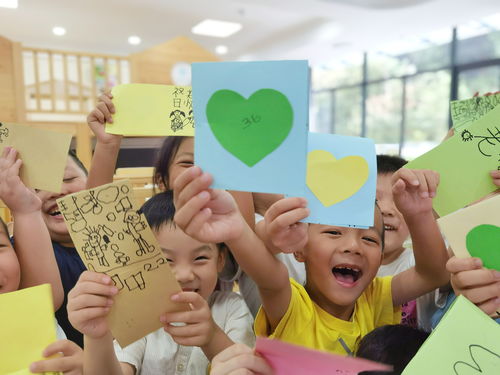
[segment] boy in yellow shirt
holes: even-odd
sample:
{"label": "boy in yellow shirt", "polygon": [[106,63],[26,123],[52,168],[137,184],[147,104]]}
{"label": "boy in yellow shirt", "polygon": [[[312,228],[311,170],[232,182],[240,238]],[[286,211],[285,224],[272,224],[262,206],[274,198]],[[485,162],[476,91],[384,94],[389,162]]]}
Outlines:
{"label": "boy in yellow shirt", "polygon": [[[448,282],[449,278],[445,268],[448,255],[432,211],[432,202],[440,177],[433,171],[401,169],[393,175],[393,187],[394,199],[408,226],[413,240],[416,266],[393,277],[375,278],[382,259],[384,225],[380,209],[376,206],[374,226],[364,229],[300,223],[309,213],[304,198],[285,198],[273,204],[266,214],[264,231],[267,247],[246,224],[231,196],[225,191],[208,189],[213,179],[196,166],[185,171],[174,183],[177,211],[174,221],[189,235],[204,242],[225,242],[242,268],[257,283],[263,304],[255,322],[256,334],[278,338],[292,343],[342,354],[355,352],[362,337],[376,327],[400,322],[399,306]],[[272,253],[277,249],[293,252],[298,260],[306,264],[307,281],[304,287],[289,279],[286,268]]]}

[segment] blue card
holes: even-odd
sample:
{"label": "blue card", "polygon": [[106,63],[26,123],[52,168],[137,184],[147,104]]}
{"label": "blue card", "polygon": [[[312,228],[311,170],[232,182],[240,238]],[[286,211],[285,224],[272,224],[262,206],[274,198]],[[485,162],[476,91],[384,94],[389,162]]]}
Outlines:
{"label": "blue card", "polygon": [[193,107],[196,127],[195,136],[195,163],[215,178],[212,187],[223,189],[256,192],[286,194],[303,197],[306,165],[308,122],[309,71],[307,61],[270,61],[268,62],[234,62],[196,63],[192,64]]}
{"label": "blue card", "polygon": [[306,185],[306,197],[311,214],[303,221],[313,223],[351,227],[366,228],[373,225],[377,174],[375,145],[371,139],[330,134],[309,133],[309,140]]}

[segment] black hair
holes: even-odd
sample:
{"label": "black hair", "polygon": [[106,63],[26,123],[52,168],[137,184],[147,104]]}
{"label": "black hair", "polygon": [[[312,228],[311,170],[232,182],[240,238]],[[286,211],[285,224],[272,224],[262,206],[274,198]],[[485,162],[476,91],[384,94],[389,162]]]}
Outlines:
{"label": "black hair", "polygon": [[167,190],[173,187],[168,186],[169,176],[169,168],[175,155],[178,150],[180,145],[184,140],[188,138],[187,136],[170,136],[165,138],[159,150],[154,164],[153,181],[154,185],[160,186],[161,190]]}
{"label": "black hair", "polygon": [[151,228],[157,232],[163,224],[168,224],[175,226],[174,220],[175,208],[173,201],[173,193],[170,189],[153,196],[145,202],[138,212],[144,214]]}
{"label": "black hair", "polygon": [[360,343],[356,356],[378,362],[384,363],[393,366],[393,372],[388,372],[370,371],[360,372],[360,375],[400,375],[428,337],[429,333],[419,329],[404,325],[387,325],[377,328],[364,336]]}
{"label": "black hair", "polygon": [[78,157],[74,149],[69,149],[68,154],[79,168],[83,171],[86,176],[88,176],[88,172],[86,168],[79,158]]}
{"label": "black hair", "polygon": [[403,167],[408,161],[398,156],[381,154],[377,156],[377,173],[380,174],[393,173]]}
{"label": "black hair", "polygon": [[7,225],[6,224],[2,218],[0,216],[0,225],[1,227],[4,231],[8,239],[10,237]]}
{"label": "black hair", "polygon": [[[382,223],[381,240],[382,248],[382,252],[384,251],[385,243],[385,228],[382,211],[380,207],[379,206],[377,201],[375,201],[375,206],[378,210],[380,214]],[[375,220],[374,223],[375,225]]]}

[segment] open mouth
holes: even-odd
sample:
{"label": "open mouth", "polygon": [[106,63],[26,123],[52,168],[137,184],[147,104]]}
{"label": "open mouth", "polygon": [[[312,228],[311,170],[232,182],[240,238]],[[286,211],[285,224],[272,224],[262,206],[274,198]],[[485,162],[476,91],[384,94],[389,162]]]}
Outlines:
{"label": "open mouth", "polygon": [[195,288],[182,288],[182,291],[185,292],[192,292],[199,293],[199,289]]}
{"label": "open mouth", "polygon": [[385,231],[393,231],[397,230],[397,228],[391,225],[385,224],[384,227]]}
{"label": "open mouth", "polygon": [[332,272],[335,277],[340,283],[350,285],[354,284],[361,277],[362,273],[360,269],[353,266],[337,266],[332,269]]}
{"label": "open mouth", "polygon": [[56,205],[52,207],[48,212],[49,215],[53,217],[61,215],[61,213],[57,205]]}

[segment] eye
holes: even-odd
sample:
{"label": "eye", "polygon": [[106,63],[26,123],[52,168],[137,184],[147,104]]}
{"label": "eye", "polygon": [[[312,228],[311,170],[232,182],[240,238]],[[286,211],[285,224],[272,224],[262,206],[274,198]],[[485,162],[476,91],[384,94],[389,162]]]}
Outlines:
{"label": "eye", "polygon": [[333,235],[341,235],[342,233],[340,231],[336,230],[328,230],[330,231],[326,231],[325,233]]}
{"label": "eye", "polygon": [[379,243],[379,242],[376,238],[370,237],[365,236],[365,237],[362,238],[363,240],[374,243],[378,245]]}
{"label": "eye", "polygon": [[63,182],[66,182],[64,183],[70,182],[77,178],[76,176],[74,177],[65,178],[64,177]]}
{"label": "eye", "polygon": [[173,260],[169,258],[166,258],[167,262],[172,263],[173,263]]}
{"label": "eye", "polygon": [[178,163],[179,165],[184,166],[189,166],[189,167],[194,165],[194,162],[191,160],[180,160]]}
{"label": "eye", "polygon": [[195,261],[204,261],[210,259],[206,256],[199,256],[195,258]]}

